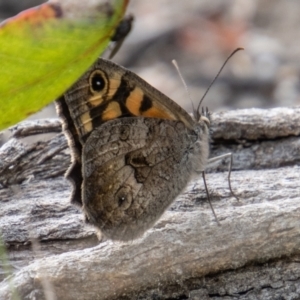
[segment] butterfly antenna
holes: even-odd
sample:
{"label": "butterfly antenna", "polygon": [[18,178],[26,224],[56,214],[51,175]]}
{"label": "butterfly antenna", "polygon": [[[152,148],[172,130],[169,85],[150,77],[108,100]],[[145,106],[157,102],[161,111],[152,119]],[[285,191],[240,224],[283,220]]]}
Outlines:
{"label": "butterfly antenna", "polygon": [[242,47],[235,49],[227,58],[221,67],[217,74],[212,81],[204,94],[201,99],[198,105],[196,113],[197,113],[197,117],[196,120],[198,120],[200,116],[200,115],[199,111],[202,103],[204,99],[211,87],[219,76],[225,66],[231,57],[237,52],[241,50],[244,50],[244,48],[240,48]]}
{"label": "butterfly antenna", "polygon": [[181,73],[178,65],[176,60],[172,60],[172,62],[175,67],[182,82],[189,98],[191,102],[193,110],[193,114],[195,115],[195,109],[194,104],[191,97],[189,90],[185,81]]}

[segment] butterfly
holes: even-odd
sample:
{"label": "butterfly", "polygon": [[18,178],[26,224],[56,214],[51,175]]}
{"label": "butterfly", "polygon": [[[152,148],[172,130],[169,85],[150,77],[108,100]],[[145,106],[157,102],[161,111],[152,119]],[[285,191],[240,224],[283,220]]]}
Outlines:
{"label": "butterfly", "polygon": [[68,139],[72,155],[72,164],[65,175],[73,184],[71,203],[81,206],[87,221],[97,227],[108,239],[128,241],[139,237],[157,221],[163,213],[187,185],[193,175],[204,171],[208,161],[209,151],[209,130],[210,122],[208,112],[198,112],[191,116],[175,102],[154,88],[134,73],[108,60],[98,59],[94,65],[56,102],[58,114],[63,119],[63,129]]}

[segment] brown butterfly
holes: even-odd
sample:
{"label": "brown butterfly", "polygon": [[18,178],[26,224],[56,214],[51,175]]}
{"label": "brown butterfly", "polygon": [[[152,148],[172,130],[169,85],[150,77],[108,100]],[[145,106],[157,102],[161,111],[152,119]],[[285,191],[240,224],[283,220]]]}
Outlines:
{"label": "brown butterfly", "polygon": [[72,164],[65,176],[73,183],[71,202],[81,206],[88,222],[99,228],[107,238],[126,241],[137,238],[150,228],[186,186],[193,174],[203,172],[207,164],[209,152],[209,119],[207,113],[196,113],[194,118],[173,101],[147,83],[131,71],[104,59],[99,59],[57,102],[58,113],[63,120],[63,127],[68,139],[72,154]]}

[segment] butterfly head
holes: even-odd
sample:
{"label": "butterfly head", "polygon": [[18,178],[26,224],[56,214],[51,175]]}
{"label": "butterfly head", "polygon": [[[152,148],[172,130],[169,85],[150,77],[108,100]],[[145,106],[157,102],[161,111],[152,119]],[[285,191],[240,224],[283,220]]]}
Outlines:
{"label": "butterfly head", "polygon": [[211,114],[208,109],[207,107],[202,107],[201,111],[200,113],[200,109],[199,109],[193,113],[195,121],[199,124],[204,124],[208,129],[210,126],[210,120]]}

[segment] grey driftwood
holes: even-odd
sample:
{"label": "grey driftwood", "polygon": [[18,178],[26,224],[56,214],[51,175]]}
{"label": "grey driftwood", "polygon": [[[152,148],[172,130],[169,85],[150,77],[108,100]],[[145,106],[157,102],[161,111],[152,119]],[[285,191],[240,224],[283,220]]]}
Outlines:
{"label": "grey driftwood", "polygon": [[[23,123],[14,128],[12,137],[0,150],[0,226],[7,257],[1,264],[0,299],[38,299],[249,299],[300,299],[300,187],[300,147],[299,143],[300,125],[300,108],[280,108],[271,110],[240,110],[212,115],[212,156],[231,151],[235,155],[231,183],[239,201],[229,194],[226,172],[215,172],[228,169],[228,160],[210,169],[206,177],[211,199],[220,223],[215,220],[206,199],[202,178],[196,178],[173,204],[156,225],[139,239],[128,243],[123,243],[100,240],[100,235],[92,227],[85,225],[80,210],[69,203],[70,184],[62,177],[69,163],[69,151],[57,120]],[[31,135],[40,132],[55,132],[54,136],[36,142],[28,140]]]}

